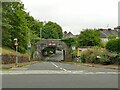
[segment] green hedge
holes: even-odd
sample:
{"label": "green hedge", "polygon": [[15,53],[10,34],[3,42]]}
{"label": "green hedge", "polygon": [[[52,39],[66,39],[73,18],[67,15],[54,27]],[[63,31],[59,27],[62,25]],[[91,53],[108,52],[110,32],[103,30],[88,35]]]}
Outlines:
{"label": "green hedge", "polygon": [[120,39],[113,39],[109,41],[108,42],[106,45],[106,49],[108,49],[110,51],[120,53]]}

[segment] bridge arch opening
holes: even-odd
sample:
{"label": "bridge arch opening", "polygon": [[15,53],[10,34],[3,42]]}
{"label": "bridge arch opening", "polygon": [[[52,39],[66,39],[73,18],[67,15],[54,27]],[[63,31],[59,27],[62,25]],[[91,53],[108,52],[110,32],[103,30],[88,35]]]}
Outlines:
{"label": "bridge arch opening", "polygon": [[[44,39],[46,40],[41,40],[36,43],[36,47],[37,45],[36,50],[35,52],[38,54],[35,54],[34,59],[40,60],[44,60],[46,56],[56,55],[57,58],[61,60],[66,61],[71,61],[72,60],[72,56],[70,54],[70,49],[63,41],[51,39]],[[57,57],[58,54],[59,56],[61,54],[61,58],[60,56]]]}

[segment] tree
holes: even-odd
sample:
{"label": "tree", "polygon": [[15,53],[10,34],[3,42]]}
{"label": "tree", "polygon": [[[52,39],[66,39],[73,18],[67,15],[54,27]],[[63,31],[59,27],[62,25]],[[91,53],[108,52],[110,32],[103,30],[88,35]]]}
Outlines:
{"label": "tree", "polygon": [[62,28],[57,24],[50,21],[47,23],[46,23],[42,30],[42,38],[49,39],[61,39],[63,37]]}
{"label": "tree", "polygon": [[25,53],[27,49],[27,46],[30,40],[34,38],[37,38],[39,35],[40,27],[42,27],[42,22],[39,21],[34,19],[34,18],[24,11],[24,5],[20,2],[3,2],[2,5],[3,3],[2,12],[2,45],[10,48],[15,49],[14,44],[14,38],[18,38],[18,42],[19,46],[18,47],[18,51],[22,53]]}
{"label": "tree", "polygon": [[116,39],[116,36],[112,34],[109,34],[108,37],[109,40],[114,39]]}
{"label": "tree", "polygon": [[62,39],[61,41],[65,42],[68,47],[77,46],[77,38],[65,38],[67,39]]}
{"label": "tree", "polygon": [[97,30],[87,29],[84,31],[82,31],[78,38],[78,45],[81,46],[93,46],[100,45],[101,40],[100,37],[100,32]]}
{"label": "tree", "polygon": [[43,26],[43,22],[39,22],[41,21],[34,19],[31,15],[30,17],[29,13],[25,12],[24,8],[24,4],[21,3],[23,2],[3,2],[2,5],[2,45],[8,47],[12,49],[16,49],[15,48],[14,42],[15,44],[14,38],[17,38],[18,40],[18,45],[19,43],[18,50],[19,52],[24,53],[26,52],[28,43],[31,41],[34,46],[34,44],[38,39],[36,38],[40,37],[40,28],[44,29],[42,31],[42,37],[46,39],[57,39],[62,38],[62,28],[57,24],[52,22],[48,22],[45,26]]}
{"label": "tree", "polygon": [[120,39],[113,39],[109,41],[108,41],[106,45],[106,50],[107,48],[110,52],[111,51],[115,52],[120,53]]}
{"label": "tree", "polygon": [[3,2],[2,5],[3,3],[2,7],[3,5],[2,10],[2,32],[3,30],[2,34],[3,38],[2,36],[2,42],[3,46],[6,46],[11,48],[14,49],[14,38],[18,38],[19,44],[19,51],[24,53],[27,47],[26,45],[28,40],[27,30],[28,28],[26,25],[26,21],[25,16],[26,12],[24,10],[24,5],[20,2]]}

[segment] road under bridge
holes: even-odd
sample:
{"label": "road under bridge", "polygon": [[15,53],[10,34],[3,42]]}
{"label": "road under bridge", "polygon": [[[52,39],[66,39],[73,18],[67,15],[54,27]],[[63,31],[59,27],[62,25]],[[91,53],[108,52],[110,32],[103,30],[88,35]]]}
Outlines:
{"label": "road under bridge", "polygon": [[[64,42],[59,39],[43,39],[39,41],[36,43],[36,49],[34,55],[33,59],[34,58],[36,60],[45,60],[45,55],[49,55],[47,54],[49,53],[55,56],[56,55],[57,57],[58,52],[61,53],[61,59],[64,61],[71,61],[72,59],[72,57],[70,53],[70,49]],[[56,52],[57,50],[57,54]]]}

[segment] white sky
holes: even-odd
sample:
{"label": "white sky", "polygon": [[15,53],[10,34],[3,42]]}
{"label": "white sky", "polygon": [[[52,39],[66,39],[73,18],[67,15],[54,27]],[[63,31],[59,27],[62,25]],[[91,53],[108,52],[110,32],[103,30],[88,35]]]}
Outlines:
{"label": "white sky", "polygon": [[31,13],[29,14],[31,15],[36,19],[40,20],[41,21],[52,21],[57,23],[62,27],[63,31],[70,31],[74,34],[79,34],[82,29],[91,28],[107,28],[107,25],[109,28],[113,28],[117,26],[118,24],[118,1],[120,0],[20,0],[24,3],[26,11]]}

